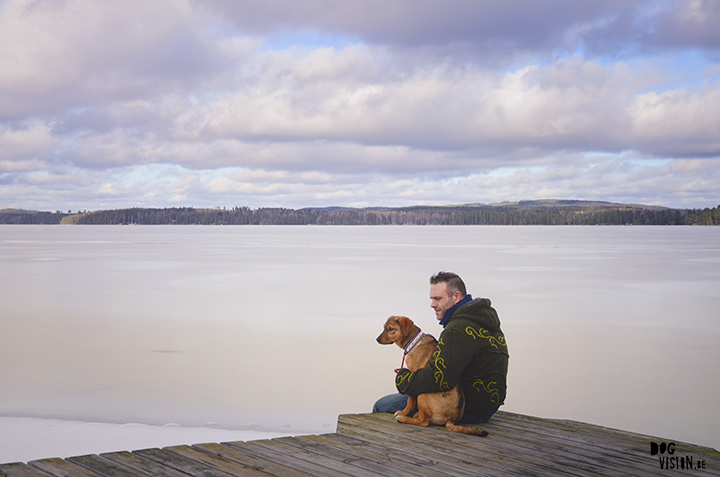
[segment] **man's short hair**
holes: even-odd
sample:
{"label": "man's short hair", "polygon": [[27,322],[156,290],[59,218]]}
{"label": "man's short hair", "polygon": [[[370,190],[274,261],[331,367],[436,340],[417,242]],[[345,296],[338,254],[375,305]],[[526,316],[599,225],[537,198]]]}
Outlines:
{"label": "man's short hair", "polygon": [[442,282],[446,283],[448,293],[451,297],[455,292],[459,291],[464,298],[467,293],[465,284],[460,276],[454,273],[442,271],[430,277],[430,284],[433,285]]}

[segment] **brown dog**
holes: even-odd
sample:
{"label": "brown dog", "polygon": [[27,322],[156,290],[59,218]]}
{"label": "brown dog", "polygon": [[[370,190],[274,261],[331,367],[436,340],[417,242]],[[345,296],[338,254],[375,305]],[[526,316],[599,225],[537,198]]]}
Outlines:
{"label": "brown dog", "polygon": [[[406,409],[394,413],[398,422],[422,426],[427,426],[431,423],[437,425],[444,425],[448,430],[473,435],[486,436],[487,432],[479,428],[456,425],[457,421],[462,417],[464,410],[464,396],[459,383],[452,390],[445,392],[429,393],[421,394],[416,398],[408,396]],[[377,342],[381,344],[388,344],[395,343],[404,350],[403,366],[413,372],[427,365],[437,345],[436,339],[431,335],[422,333],[419,327],[409,318],[402,316],[390,316],[385,323],[383,332],[377,337]],[[413,417],[408,416],[417,404],[419,412]]]}

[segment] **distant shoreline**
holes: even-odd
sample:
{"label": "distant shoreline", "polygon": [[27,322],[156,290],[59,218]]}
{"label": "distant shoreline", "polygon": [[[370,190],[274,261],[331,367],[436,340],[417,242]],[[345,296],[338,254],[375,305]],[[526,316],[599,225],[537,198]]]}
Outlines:
{"label": "distant shoreline", "polygon": [[420,206],[389,208],[344,208],[340,207],[292,209],[284,208],[265,208],[251,209],[247,207],[219,208],[195,208],[189,207],[167,208],[133,208],[71,213],[6,209],[0,210],[0,224],[101,225],[353,225],[641,225],[720,225],[720,207],[700,209],[677,209],[645,205],[573,200],[543,200],[493,204],[473,204],[449,206]]}

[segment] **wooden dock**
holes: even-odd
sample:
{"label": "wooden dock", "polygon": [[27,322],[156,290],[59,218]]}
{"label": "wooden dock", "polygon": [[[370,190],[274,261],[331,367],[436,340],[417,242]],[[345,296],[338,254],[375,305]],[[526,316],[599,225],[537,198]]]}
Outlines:
{"label": "wooden dock", "polygon": [[[439,427],[423,428],[398,424],[390,414],[339,415],[337,433],[253,441],[189,445],[63,458],[56,458],[0,465],[0,476],[25,477],[72,476],[82,477],[165,476],[169,477],[288,476],[585,476],[607,475],[652,476],[670,474],[720,476],[720,453],[714,449],[572,421],[544,419],[500,411],[483,428],[490,434],[484,438],[453,433]],[[673,443],[672,453],[660,453],[660,442]],[[651,442],[658,443],[658,453],[651,456]]]}

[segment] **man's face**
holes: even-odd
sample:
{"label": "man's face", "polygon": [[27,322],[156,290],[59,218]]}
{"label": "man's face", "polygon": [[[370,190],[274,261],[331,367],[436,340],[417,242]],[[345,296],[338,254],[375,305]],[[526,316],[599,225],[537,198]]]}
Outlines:
{"label": "man's face", "polygon": [[431,306],[435,311],[437,320],[441,320],[445,314],[446,310],[457,304],[460,299],[460,292],[456,292],[453,296],[449,295],[447,288],[447,283],[443,282],[440,282],[435,284],[431,284],[430,291]]}

